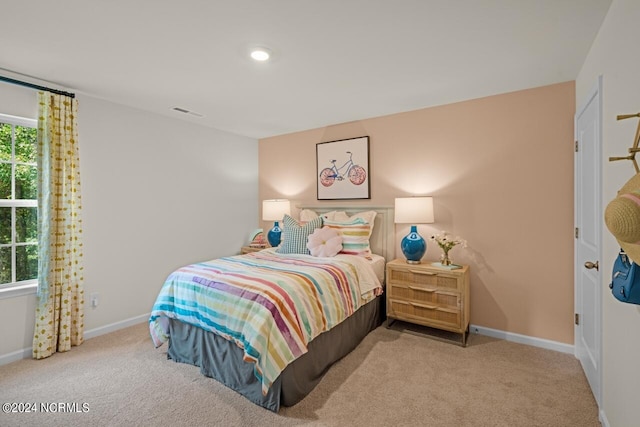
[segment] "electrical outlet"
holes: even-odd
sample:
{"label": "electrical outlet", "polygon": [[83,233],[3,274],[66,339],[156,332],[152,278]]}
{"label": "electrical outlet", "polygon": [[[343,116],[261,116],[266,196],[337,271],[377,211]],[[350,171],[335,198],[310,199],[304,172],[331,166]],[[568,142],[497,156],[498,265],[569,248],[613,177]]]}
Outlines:
{"label": "electrical outlet", "polygon": [[91,294],[91,304],[92,308],[97,308],[99,303],[99,295],[98,293],[95,293]]}

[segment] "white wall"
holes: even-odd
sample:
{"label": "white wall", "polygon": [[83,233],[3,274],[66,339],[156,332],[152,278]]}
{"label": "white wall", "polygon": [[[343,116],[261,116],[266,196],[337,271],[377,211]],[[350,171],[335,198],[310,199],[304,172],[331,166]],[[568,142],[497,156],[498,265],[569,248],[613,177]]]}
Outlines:
{"label": "white wall", "polygon": [[[247,242],[250,231],[258,227],[258,149],[256,140],[168,118],[85,96],[79,95],[79,112],[78,116],[83,200],[85,287],[85,330],[94,330],[149,313],[160,286],[171,271],[184,264],[239,253],[240,247]],[[0,342],[0,357],[31,347],[34,320],[35,294],[0,300],[0,322],[3,326]],[[36,118],[37,112],[36,91],[7,84],[0,84],[0,113]],[[100,293],[99,307],[93,309],[90,305],[91,293]]]}
{"label": "white wall", "polygon": [[[640,58],[638,54],[640,35],[640,3],[636,0],[614,0],[578,77],[576,83],[576,105],[583,105],[588,91],[593,87],[599,75],[603,75],[603,209],[615,197],[617,190],[635,173],[631,162],[626,161],[611,163],[607,161],[610,156],[625,156],[632,143],[639,119],[615,120],[618,114],[632,114],[640,112]],[[601,409],[605,420],[611,427],[639,425],[638,406],[640,396],[640,306],[620,303],[613,298],[608,287],[611,269],[619,247],[603,222],[603,281],[602,285],[603,313],[603,400]]]}

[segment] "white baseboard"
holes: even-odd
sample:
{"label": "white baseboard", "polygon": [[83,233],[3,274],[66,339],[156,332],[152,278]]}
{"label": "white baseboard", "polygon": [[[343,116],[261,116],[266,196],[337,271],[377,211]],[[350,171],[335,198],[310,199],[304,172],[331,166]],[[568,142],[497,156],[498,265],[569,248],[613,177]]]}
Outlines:
{"label": "white baseboard", "polygon": [[[149,321],[150,313],[142,315],[127,319],[107,325],[89,330],[84,332],[84,338],[85,340],[89,339],[112,332],[131,326]],[[0,365],[11,363],[22,359],[31,358],[32,356],[32,348],[31,347],[15,351],[4,355],[0,355]]]}
{"label": "white baseboard", "polygon": [[560,352],[564,353],[575,354],[573,345],[558,342],[545,339],[528,336],[515,333],[498,330],[476,325],[470,325],[469,328],[471,334],[479,334],[510,341]]}
{"label": "white baseboard", "polygon": [[605,413],[604,410],[600,409],[599,412],[599,419],[603,427],[610,427],[610,425],[608,421]]}
{"label": "white baseboard", "polygon": [[[574,354],[574,346],[549,340],[512,333],[476,325],[469,325],[470,333],[479,334],[514,342],[552,350],[564,353]],[[148,321],[150,313],[127,319],[97,328],[85,331],[84,338],[89,339],[112,332],[131,326]],[[0,365],[2,365],[26,358],[32,357],[32,348],[27,348],[0,356]]]}
{"label": "white baseboard", "polygon": [[150,312],[142,315],[127,319],[97,328],[85,331],[84,336],[84,340],[89,339],[112,332],[131,326],[148,321],[150,316]]}
{"label": "white baseboard", "polygon": [[0,355],[0,365],[11,363],[19,360],[28,358],[32,357],[32,348],[31,347],[15,351],[4,355]]}

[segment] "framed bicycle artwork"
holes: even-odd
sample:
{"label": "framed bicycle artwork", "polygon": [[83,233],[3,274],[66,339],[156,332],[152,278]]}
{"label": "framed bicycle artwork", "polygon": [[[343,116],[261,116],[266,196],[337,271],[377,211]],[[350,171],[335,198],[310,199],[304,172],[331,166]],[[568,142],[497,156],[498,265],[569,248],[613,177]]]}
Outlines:
{"label": "framed bicycle artwork", "polygon": [[317,170],[317,200],[352,199],[370,199],[369,143],[369,136],[326,142],[316,144]]}

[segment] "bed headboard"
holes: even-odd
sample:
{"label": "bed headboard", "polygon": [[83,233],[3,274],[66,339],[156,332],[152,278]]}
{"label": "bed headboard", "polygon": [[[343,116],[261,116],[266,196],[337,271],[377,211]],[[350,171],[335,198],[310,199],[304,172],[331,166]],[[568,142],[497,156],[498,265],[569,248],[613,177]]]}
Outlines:
{"label": "bed headboard", "polygon": [[362,211],[374,211],[377,213],[374,221],[374,226],[370,241],[371,249],[373,253],[383,256],[388,262],[395,258],[394,237],[394,212],[392,207],[371,207],[364,205],[355,206],[333,205],[334,206],[305,204],[303,205],[295,205],[298,210],[308,209],[312,210],[319,214],[323,214],[332,211],[344,211],[350,216]]}

